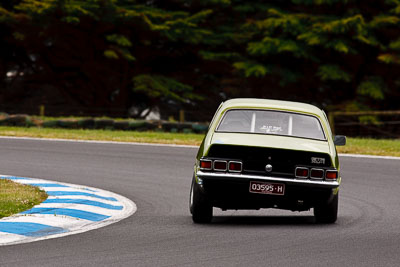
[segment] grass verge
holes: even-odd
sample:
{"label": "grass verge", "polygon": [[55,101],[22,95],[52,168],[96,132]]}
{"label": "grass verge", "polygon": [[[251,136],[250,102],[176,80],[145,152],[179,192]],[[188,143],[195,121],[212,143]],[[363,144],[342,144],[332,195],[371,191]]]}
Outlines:
{"label": "grass verge", "polygon": [[43,128],[33,127],[29,128],[19,127],[12,127],[0,126],[0,136],[29,137],[48,138],[83,140],[115,141],[124,142],[157,143],[188,145],[200,145],[201,142],[204,135],[200,134],[171,133],[167,132],[141,132],[129,131],[107,130],[68,129]]}
{"label": "grass verge", "polygon": [[338,152],[341,153],[372,155],[385,156],[393,156],[400,157],[400,139],[381,139],[359,138],[348,138],[348,142],[347,142],[346,146],[337,147]]}
{"label": "grass verge", "polygon": [[16,183],[10,180],[4,179],[0,179],[0,218],[10,216],[17,213],[27,210],[40,203],[47,199],[47,194],[42,190],[38,188],[33,186]]}
{"label": "grass verge", "polygon": [[[200,134],[171,133],[159,132],[141,132],[127,131],[105,130],[86,130],[64,129],[55,129],[31,127],[32,128],[16,127],[8,127],[2,126],[0,129],[0,136],[7,136],[49,138],[69,139],[82,140],[96,140],[109,141],[130,142],[157,143],[187,145],[200,145],[204,135]],[[348,138],[347,146],[337,147],[339,153],[361,154],[387,156],[395,156],[400,157],[400,139],[381,139],[359,138]]]}

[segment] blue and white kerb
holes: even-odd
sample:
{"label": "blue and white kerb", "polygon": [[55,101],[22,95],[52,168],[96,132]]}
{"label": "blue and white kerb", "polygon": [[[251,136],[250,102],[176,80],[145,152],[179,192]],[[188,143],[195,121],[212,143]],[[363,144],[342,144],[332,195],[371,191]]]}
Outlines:
{"label": "blue and white kerb", "polygon": [[46,191],[49,196],[47,200],[27,211],[8,217],[0,219],[0,245],[5,245],[29,242],[79,233],[102,227],[111,224],[128,217],[137,211],[136,205],[130,200],[124,197],[108,191],[84,186],[62,183],[40,179],[6,176],[2,175],[0,179],[9,179],[15,182],[37,186]]}

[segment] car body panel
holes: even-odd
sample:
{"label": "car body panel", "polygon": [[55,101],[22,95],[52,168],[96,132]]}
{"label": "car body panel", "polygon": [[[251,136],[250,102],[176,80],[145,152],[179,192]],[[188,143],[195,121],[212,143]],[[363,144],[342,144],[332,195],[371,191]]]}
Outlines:
{"label": "car body panel", "polygon": [[[324,150],[329,150],[329,154],[333,157],[332,161],[335,162],[335,167],[339,168],[336,148],[333,142],[333,136],[325,112],[315,106],[307,104],[295,102],[274,100],[259,99],[247,98],[239,98],[237,99],[229,100],[221,104],[215,114],[211,123],[210,124],[208,132],[203,140],[202,144],[200,146],[197,156],[198,159],[206,153],[214,142],[223,136],[223,135],[215,131],[225,112],[232,109],[248,109],[269,110],[291,112],[314,116],[318,118],[324,131],[327,141],[327,148],[322,148],[323,145],[315,145]],[[219,136],[213,139],[213,135]],[[253,136],[250,138],[258,138]],[[240,140],[240,137],[236,138]],[[258,137],[262,139],[264,137]]]}
{"label": "car body panel", "polygon": [[276,148],[296,150],[305,150],[309,151],[325,153],[330,154],[330,149],[329,145],[327,141],[309,139],[286,136],[271,135],[246,133],[227,133],[215,132],[212,137],[210,141],[210,145],[215,144],[220,144],[235,145],[239,144],[245,146],[256,146]]}

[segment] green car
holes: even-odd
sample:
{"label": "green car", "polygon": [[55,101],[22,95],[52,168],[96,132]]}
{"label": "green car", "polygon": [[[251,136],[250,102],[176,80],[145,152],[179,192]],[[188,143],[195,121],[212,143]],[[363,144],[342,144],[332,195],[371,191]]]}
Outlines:
{"label": "green car", "polygon": [[213,216],[213,206],[226,210],[273,208],[297,211],[305,211],[313,208],[316,222],[323,223],[333,223],[337,220],[339,191],[339,186],[341,181],[339,163],[336,146],[346,144],[346,136],[333,136],[325,112],[315,106],[303,103],[249,98],[228,100],[220,105],[211,122],[207,133],[199,149],[196,160],[190,195],[190,212],[195,223],[210,223]]}

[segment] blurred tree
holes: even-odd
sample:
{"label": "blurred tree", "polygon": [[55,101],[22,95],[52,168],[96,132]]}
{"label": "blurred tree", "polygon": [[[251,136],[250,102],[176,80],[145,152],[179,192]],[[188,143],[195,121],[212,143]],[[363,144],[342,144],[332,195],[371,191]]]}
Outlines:
{"label": "blurred tree", "polygon": [[41,104],[100,109],[110,115],[118,109],[127,112],[131,106],[139,107],[134,115],[139,116],[155,106],[185,105],[203,113],[212,113],[222,99],[234,97],[259,97],[303,101],[334,109],[398,108],[400,79],[399,71],[400,57],[400,0],[290,0],[286,1],[238,0],[45,0],[15,0],[0,4],[0,46],[0,77],[5,77],[0,83],[0,102],[19,103],[25,105]]}
{"label": "blurred tree", "polygon": [[234,67],[256,83],[265,83],[262,97],[284,98],[310,102],[323,106],[333,105],[338,109],[338,104],[344,102],[341,108],[399,108],[393,100],[399,98],[399,59],[398,55],[400,30],[400,1],[394,0],[367,1],[345,0],[292,0],[290,5],[285,1],[268,1],[269,7],[250,17],[241,29],[251,37],[247,40],[246,58],[234,63]]}
{"label": "blurred tree", "polygon": [[[210,32],[197,26],[211,11],[205,10],[191,14],[183,11],[163,10],[156,6],[156,1],[130,1],[94,0],[90,1],[62,0],[24,0],[7,7],[3,6],[0,11],[1,16],[0,27],[4,28],[2,41],[14,50],[18,58],[14,58],[13,63],[0,70],[20,79],[20,84],[7,93],[8,99],[17,98],[25,104],[38,103],[66,106],[99,108],[111,114],[113,110],[121,109],[127,111],[131,105],[146,102],[142,106],[146,108],[156,105],[161,101],[171,100],[181,102],[200,98],[193,91],[191,86],[183,83],[188,80],[185,76],[185,71],[192,71],[187,67],[196,62],[196,54],[192,47],[201,41]],[[143,77],[146,77],[146,86],[143,85]],[[7,53],[1,59],[7,61]],[[18,71],[23,75],[13,75]],[[160,83],[164,85],[160,91]]]}

